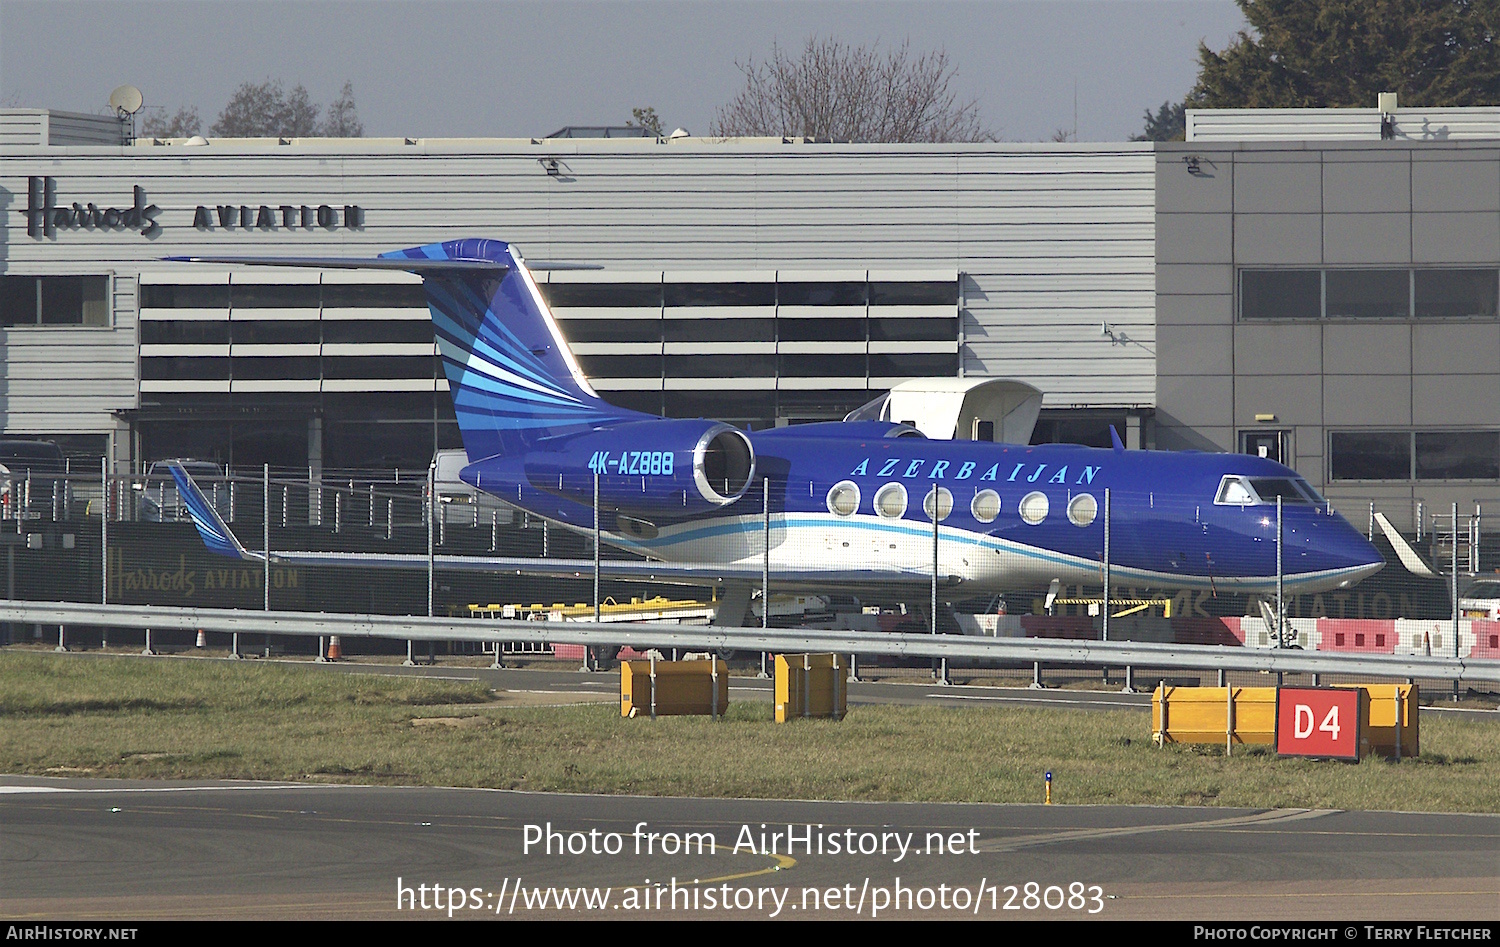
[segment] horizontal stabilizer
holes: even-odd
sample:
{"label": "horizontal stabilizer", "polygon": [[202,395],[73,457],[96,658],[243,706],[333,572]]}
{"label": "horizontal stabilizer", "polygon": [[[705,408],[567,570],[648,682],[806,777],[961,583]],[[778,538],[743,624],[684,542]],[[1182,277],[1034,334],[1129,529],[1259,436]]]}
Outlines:
{"label": "horizontal stabilizer", "polygon": [[389,258],[288,257],[238,256],[168,256],[165,260],[173,262],[233,264],[331,269],[363,269],[390,270],[417,273],[451,273],[474,272],[501,275],[510,269],[506,264],[490,260]]}

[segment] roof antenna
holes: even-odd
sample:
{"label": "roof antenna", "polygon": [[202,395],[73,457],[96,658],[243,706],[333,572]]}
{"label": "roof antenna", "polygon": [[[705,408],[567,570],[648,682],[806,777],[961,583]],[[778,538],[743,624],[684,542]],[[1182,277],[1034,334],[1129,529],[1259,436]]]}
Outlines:
{"label": "roof antenna", "polygon": [[1110,423],[1109,428],[1113,448],[1117,453],[1121,453],[1125,451],[1125,447],[1114,425]]}

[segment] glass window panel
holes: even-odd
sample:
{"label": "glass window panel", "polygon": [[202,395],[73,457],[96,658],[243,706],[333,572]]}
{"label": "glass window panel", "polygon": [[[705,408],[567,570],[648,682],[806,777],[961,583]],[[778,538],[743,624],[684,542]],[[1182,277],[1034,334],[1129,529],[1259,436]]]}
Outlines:
{"label": "glass window panel", "polygon": [[785,282],[778,284],[778,303],[783,306],[864,306],[866,302],[866,285],[863,281],[855,282]]}
{"label": "glass window panel", "polygon": [[869,356],[871,376],[888,376],[953,377],[957,375],[958,358],[956,353],[921,353],[919,354],[873,354]]}
{"label": "glass window panel", "polygon": [[669,307],[717,306],[774,306],[776,302],[776,285],[772,283],[753,283],[734,282],[730,283],[689,283],[669,284],[665,285],[665,304]]}
{"label": "glass window panel", "polygon": [[893,282],[887,281],[871,282],[869,292],[871,306],[894,305],[935,305],[956,306],[958,301],[958,285],[956,281]]}
{"label": "glass window panel", "polygon": [[34,325],[38,323],[38,282],[36,277],[16,276],[0,277],[0,323],[5,326]]}
{"label": "glass window panel", "polygon": [[1292,504],[1309,504],[1309,498],[1299,491],[1292,479],[1280,478],[1252,478],[1250,482],[1254,491],[1265,503],[1274,505],[1278,496],[1282,498],[1283,505]]}
{"label": "glass window panel", "polygon": [[1411,476],[1411,436],[1409,432],[1335,432],[1330,434],[1330,473],[1333,480],[1409,480]]}
{"label": "glass window panel", "polygon": [[872,341],[953,341],[957,339],[958,331],[958,319],[954,318],[929,318],[909,319],[869,318],[869,336]]}
{"label": "glass window panel", "polygon": [[661,355],[587,355],[577,356],[578,362],[586,377],[595,378],[653,378],[660,377],[661,367]]}
{"label": "glass window panel", "polygon": [[866,356],[862,354],[783,354],[778,356],[779,375],[790,377],[817,377],[828,376],[847,377],[863,380],[866,375]]}
{"label": "glass window panel", "polygon": [[735,319],[665,319],[662,325],[665,342],[734,342],[738,341],[775,342],[775,319]]}
{"label": "glass window panel", "polygon": [[227,380],[230,376],[230,359],[226,357],[146,357],[141,359],[141,377],[147,380],[179,380],[183,379],[206,380]]}
{"label": "glass window panel", "polygon": [[267,380],[311,380],[319,378],[319,358],[315,356],[269,356],[265,357],[233,357],[231,368],[232,377],[236,379]]}
{"label": "glass window panel", "polygon": [[1315,270],[1285,270],[1263,271],[1247,270],[1241,272],[1241,319],[1318,319],[1321,315],[1321,274]]}
{"label": "glass window panel", "polygon": [[284,285],[252,284],[235,284],[230,287],[231,305],[235,308],[318,308],[320,304],[320,286],[316,284]]}
{"label": "glass window panel", "polygon": [[437,357],[433,356],[339,356],[323,358],[323,377],[333,379],[426,379],[435,377]]}
{"label": "glass window panel", "polygon": [[667,390],[663,395],[665,414],[674,417],[704,417],[717,419],[744,420],[756,421],[765,427],[776,414],[776,393],[771,391],[736,391],[730,392]]}
{"label": "glass window panel", "polygon": [[432,322],[425,320],[376,320],[366,321],[344,320],[327,320],[322,323],[323,341],[329,344],[431,344],[435,340]]}
{"label": "glass window panel", "polygon": [[172,322],[142,321],[140,325],[141,344],[227,344],[229,340],[229,322],[192,320]]}
{"label": "glass window panel", "polygon": [[564,335],[570,342],[662,342],[662,320],[658,318],[642,319],[561,319],[557,320]]}
{"label": "glass window panel", "polygon": [[321,288],[322,303],[325,308],[427,308],[426,296],[420,284],[324,284]]}
{"label": "glass window panel", "polygon": [[317,344],[320,340],[320,325],[318,321],[305,321],[275,320],[252,321],[232,320],[230,324],[230,341],[237,344]]}
{"label": "glass window panel", "polygon": [[229,307],[229,286],[225,284],[146,284],[141,287],[141,307],[146,308],[205,308],[224,309]]}
{"label": "glass window panel", "polygon": [[865,320],[861,318],[832,318],[816,319],[794,318],[779,318],[777,330],[781,341],[852,341],[861,342],[866,339],[866,327]]}
{"label": "glass window panel", "polygon": [[1410,313],[1410,301],[1409,270],[1326,270],[1326,308],[1328,317],[1385,318],[1408,318]]}
{"label": "glass window panel", "polygon": [[1500,433],[1489,431],[1454,431],[1450,432],[1416,432],[1416,478],[1423,480],[1471,479],[1500,480]]}
{"label": "glass window panel", "polygon": [[663,359],[666,377],[688,378],[773,377],[776,369],[776,356],[768,353],[760,354],[737,354],[686,356],[667,356]]}
{"label": "glass window panel", "polygon": [[662,299],[662,288],[660,283],[555,283],[539,285],[550,307],[580,307],[625,308],[641,307],[660,308]]}
{"label": "glass window panel", "polygon": [[1416,318],[1495,317],[1497,313],[1497,280],[1500,275],[1495,269],[1452,270],[1441,269],[1420,270],[1415,271]]}
{"label": "glass window panel", "polygon": [[41,323],[49,325],[105,325],[107,314],[105,307],[108,279],[103,277],[59,276],[39,278],[41,286]]}

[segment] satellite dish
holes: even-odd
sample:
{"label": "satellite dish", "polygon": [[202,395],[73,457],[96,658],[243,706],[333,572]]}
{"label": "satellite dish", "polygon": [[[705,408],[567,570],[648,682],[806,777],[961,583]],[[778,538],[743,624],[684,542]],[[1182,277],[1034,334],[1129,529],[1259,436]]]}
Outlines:
{"label": "satellite dish", "polygon": [[109,97],[109,103],[121,116],[132,115],[140,109],[143,103],[143,97],[141,91],[134,86],[127,85],[116,88]]}

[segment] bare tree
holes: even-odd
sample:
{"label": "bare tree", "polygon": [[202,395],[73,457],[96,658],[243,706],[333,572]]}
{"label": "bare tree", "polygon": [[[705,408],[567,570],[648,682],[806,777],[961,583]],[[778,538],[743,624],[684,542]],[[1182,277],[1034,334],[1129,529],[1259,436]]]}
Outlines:
{"label": "bare tree", "polygon": [[353,138],[362,137],[364,129],[358,117],[353,95],[352,82],[346,81],[337,99],[329,105],[319,132],[325,137],[340,137]]}
{"label": "bare tree", "polygon": [[654,107],[637,107],[632,109],[632,119],[627,121],[627,127],[642,127],[658,138],[664,137],[663,127]]}
{"label": "bare tree", "polygon": [[182,106],[171,116],[167,116],[164,109],[154,111],[144,119],[141,129],[141,135],[154,138],[185,138],[199,134],[201,129],[201,121],[197,108],[193,106]]}
{"label": "bare tree", "polygon": [[716,111],[710,134],[717,136],[798,136],[854,142],[935,142],[995,140],[996,134],[982,124],[976,99],[960,103],[949,85],[957,72],[942,49],[913,56],[908,43],[884,52],[876,46],[848,46],[836,40],[811,37],[797,59],[775,44],[769,61],[736,63],[747,83],[731,102]]}
{"label": "bare tree", "polygon": [[242,82],[209,131],[224,138],[308,138],[317,135],[332,138],[357,138],[366,133],[354,104],[354,84],[348,82],[330,107],[325,121],[317,120],[321,109],[313,103],[305,87],[295,86],[289,93],[279,80],[268,80],[260,84]]}

